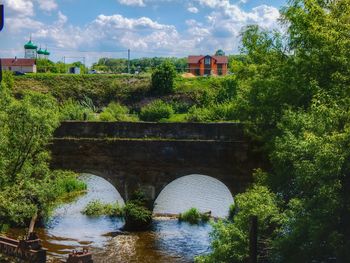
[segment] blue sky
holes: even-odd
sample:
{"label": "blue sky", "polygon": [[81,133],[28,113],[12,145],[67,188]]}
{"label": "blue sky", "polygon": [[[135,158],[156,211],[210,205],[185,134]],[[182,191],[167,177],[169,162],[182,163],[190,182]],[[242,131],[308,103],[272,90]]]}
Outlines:
{"label": "blue sky", "polygon": [[52,55],[51,59],[55,61],[60,60],[65,56],[67,61],[85,57],[88,64],[96,61],[101,57],[127,57],[126,49],[131,49],[131,57],[176,56],[182,57],[191,54],[211,54],[220,48],[229,54],[238,53],[240,40],[238,35],[243,27],[250,24],[257,24],[268,29],[278,28],[279,8],[285,4],[286,0],[99,0],[0,0],[0,3],[5,5],[5,28],[0,33],[0,57],[24,57],[23,46],[31,34],[34,43],[48,48]]}

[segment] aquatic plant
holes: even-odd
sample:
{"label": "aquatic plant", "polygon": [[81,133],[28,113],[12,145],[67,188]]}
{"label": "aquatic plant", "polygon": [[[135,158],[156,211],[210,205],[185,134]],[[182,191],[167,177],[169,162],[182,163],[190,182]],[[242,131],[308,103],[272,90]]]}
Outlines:
{"label": "aquatic plant", "polygon": [[124,210],[122,206],[120,206],[118,202],[112,203],[104,203],[99,200],[91,200],[87,205],[82,212],[84,214],[88,216],[105,216],[118,217],[122,217],[124,213]]}
{"label": "aquatic plant", "polygon": [[198,209],[196,208],[190,208],[190,209],[183,213],[180,213],[179,216],[179,221],[183,221],[187,222],[191,224],[197,224],[201,223],[208,222],[210,218],[210,214],[208,213],[200,213]]}
{"label": "aquatic plant", "polygon": [[148,209],[148,205],[149,201],[142,190],[136,190],[131,196],[130,200],[126,204],[124,208],[124,212],[125,224],[124,229],[128,231],[133,231],[144,230],[150,227],[152,220],[152,211]]}
{"label": "aquatic plant", "polygon": [[148,209],[145,207],[131,201],[127,202],[124,208],[125,222],[125,224],[124,229],[129,231],[142,230],[146,229],[150,226],[152,219],[152,212]]}

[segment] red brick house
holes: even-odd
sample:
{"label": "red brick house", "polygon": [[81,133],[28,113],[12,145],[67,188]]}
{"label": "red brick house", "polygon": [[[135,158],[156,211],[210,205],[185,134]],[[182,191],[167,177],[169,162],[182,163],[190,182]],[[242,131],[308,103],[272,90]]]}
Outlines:
{"label": "red brick house", "polygon": [[17,71],[25,73],[36,73],[37,71],[36,65],[36,61],[35,59],[17,58],[1,58],[0,57],[2,70],[6,70],[14,72]]}
{"label": "red brick house", "polygon": [[212,56],[208,55],[204,56],[205,55],[202,55],[198,56],[189,56],[188,59],[188,64],[189,72],[196,76],[217,75],[225,75],[227,74],[228,62],[228,57],[226,56],[215,56],[217,55]]}

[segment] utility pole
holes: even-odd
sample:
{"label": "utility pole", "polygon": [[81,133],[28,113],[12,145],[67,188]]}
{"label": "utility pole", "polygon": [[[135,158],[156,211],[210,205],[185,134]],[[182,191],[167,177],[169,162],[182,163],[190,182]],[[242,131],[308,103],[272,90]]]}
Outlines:
{"label": "utility pole", "polygon": [[128,49],[128,74],[130,74],[130,49]]}

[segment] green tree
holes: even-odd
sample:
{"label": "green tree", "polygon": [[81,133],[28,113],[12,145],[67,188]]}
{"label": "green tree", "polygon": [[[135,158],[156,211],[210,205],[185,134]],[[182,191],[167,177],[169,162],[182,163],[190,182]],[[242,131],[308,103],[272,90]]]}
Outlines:
{"label": "green tree", "polygon": [[59,119],[57,103],[52,96],[34,92],[24,92],[22,100],[17,100],[12,97],[11,85],[11,81],[6,80],[0,86],[0,205],[0,230],[4,224],[25,226],[34,214],[38,214],[40,218],[46,217],[53,203],[63,194],[76,189],[82,190],[86,185],[77,182],[74,174],[62,172],[54,172],[49,169],[50,154],[47,148],[53,133],[59,124]]}
{"label": "green tree", "polygon": [[261,242],[267,244],[272,241],[268,237],[278,234],[276,228],[272,228],[271,226],[281,225],[283,218],[277,205],[277,197],[265,187],[256,185],[249,189],[246,193],[240,194],[235,197],[235,216],[229,220],[233,221],[222,220],[213,225],[213,232],[210,234],[213,240],[211,245],[212,251],[209,255],[196,258],[196,262],[205,263],[218,262],[244,262],[248,259],[249,245],[249,218],[252,214],[258,216],[259,234],[259,238]]}
{"label": "green tree", "polygon": [[176,76],[176,70],[174,66],[171,62],[167,61],[166,61],[156,68],[152,74],[152,84],[151,91],[156,94],[161,95],[167,94],[173,92],[174,88],[174,80]]}
{"label": "green tree", "polygon": [[[291,0],[281,11],[281,21],[287,30],[285,35],[275,32],[265,31],[256,26],[248,26],[242,34],[242,51],[246,57],[236,74],[239,83],[235,100],[237,116],[247,124],[249,133],[264,144],[264,151],[271,159],[271,171],[258,181],[278,197],[277,207],[282,219],[277,225],[271,225],[273,231],[268,234],[269,262],[332,262],[347,262],[350,257],[349,251],[350,211],[350,192],[349,113],[349,82],[350,22],[350,2],[346,0],[329,1],[323,0]],[[233,223],[221,224],[214,227],[213,242],[213,253],[204,259],[208,262],[242,262],[247,248],[245,226],[239,223],[239,211],[234,217]],[[247,199],[247,204],[254,204],[254,201]]]}

